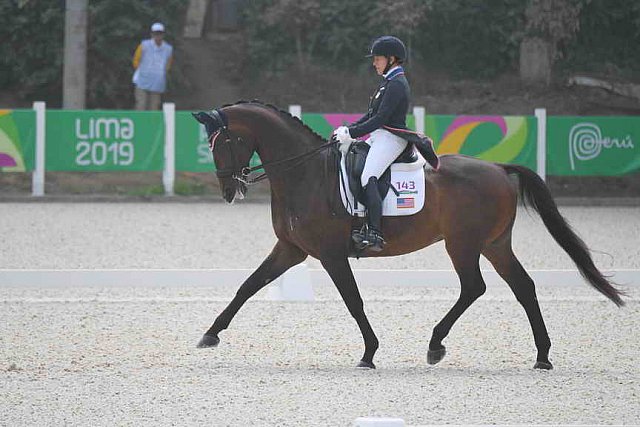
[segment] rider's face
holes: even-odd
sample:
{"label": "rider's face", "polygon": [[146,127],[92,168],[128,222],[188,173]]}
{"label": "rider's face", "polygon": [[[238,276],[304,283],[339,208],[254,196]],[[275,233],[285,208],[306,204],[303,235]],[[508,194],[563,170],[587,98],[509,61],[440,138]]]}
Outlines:
{"label": "rider's face", "polygon": [[388,62],[387,58],[384,56],[373,56],[373,65],[378,75],[383,75]]}

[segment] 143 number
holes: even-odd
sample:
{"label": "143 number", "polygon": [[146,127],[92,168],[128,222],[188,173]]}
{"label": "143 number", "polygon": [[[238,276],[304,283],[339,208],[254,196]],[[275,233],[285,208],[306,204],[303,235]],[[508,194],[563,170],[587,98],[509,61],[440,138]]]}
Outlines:
{"label": "143 number", "polygon": [[416,186],[414,181],[403,181],[399,182],[396,182],[395,184],[396,189],[401,190],[415,190]]}

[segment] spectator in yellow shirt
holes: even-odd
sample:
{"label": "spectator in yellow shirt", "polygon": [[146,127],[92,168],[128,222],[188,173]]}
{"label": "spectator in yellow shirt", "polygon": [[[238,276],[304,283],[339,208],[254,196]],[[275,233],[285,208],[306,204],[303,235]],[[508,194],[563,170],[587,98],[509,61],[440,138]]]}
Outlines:
{"label": "spectator in yellow shirt", "polygon": [[159,110],[161,101],[161,94],[165,92],[166,88],[166,76],[172,62],[173,47],[164,40],[165,29],[162,23],[156,22],[151,27],[151,38],[144,40],[138,45],[133,58],[133,66],[135,70],[133,77],[133,82],[135,86],[135,100],[136,110]]}

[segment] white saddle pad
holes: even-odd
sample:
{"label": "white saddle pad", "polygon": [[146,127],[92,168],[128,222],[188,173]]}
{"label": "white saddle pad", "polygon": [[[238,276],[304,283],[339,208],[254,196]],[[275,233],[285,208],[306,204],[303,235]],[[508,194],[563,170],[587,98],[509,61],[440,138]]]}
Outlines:
{"label": "white saddle pad", "polygon": [[[397,197],[395,192],[390,188],[383,202],[382,216],[401,216],[412,215],[418,212],[423,208],[425,200],[425,188],[424,167],[426,162],[422,156],[418,154],[418,160],[412,163],[399,163],[391,165],[391,184],[395,187],[399,194]],[[366,216],[366,209],[361,203],[356,203],[349,187],[348,182],[345,161],[345,156],[342,156],[340,164],[342,172],[342,176],[340,179],[340,192],[342,201],[345,208],[351,215],[361,217]]]}

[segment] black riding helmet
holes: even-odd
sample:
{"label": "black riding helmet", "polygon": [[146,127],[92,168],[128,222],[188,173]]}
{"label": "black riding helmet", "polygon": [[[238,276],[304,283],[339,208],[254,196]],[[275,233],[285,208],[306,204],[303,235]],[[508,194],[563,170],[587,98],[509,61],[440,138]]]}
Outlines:
{"label": "black riding helmet", "polygon": [[369,53],[366,57],[381,56],[389,57],[394,56],[401,62],[405,61],[407,57],[407,53],[405,45],[399,38],[392,36],[382,36],[373,41]]}

